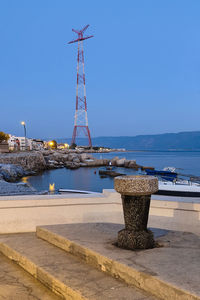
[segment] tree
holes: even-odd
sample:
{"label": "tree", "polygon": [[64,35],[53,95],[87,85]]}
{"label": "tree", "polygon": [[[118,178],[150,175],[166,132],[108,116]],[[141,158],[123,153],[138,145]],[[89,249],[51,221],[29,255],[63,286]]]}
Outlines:
{"label": "tree", "polygon": [[1,131],[0,132],[0,143],[5,142],[9,139],[9,135]]}

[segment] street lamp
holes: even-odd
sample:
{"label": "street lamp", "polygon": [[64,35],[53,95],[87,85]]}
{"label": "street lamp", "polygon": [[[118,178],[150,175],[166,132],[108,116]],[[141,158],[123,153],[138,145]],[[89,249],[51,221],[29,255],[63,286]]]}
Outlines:
{"label": "street lamp", "polygon": [[24,121],[22,121],[21,124],[24,128],[24,132],[25,142],[25,150],[27,150],[27,146],[26,137],[26,125]]}

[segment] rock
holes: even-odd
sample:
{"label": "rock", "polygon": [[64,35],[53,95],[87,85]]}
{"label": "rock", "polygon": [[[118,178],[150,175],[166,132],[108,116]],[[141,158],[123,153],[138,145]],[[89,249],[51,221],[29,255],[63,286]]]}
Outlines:
{"label": "rock", "polygon": [[57,161],[53,160],[48,160],[46,166],[47,169],[61,168],[64,167],[64,163],[62,162]]}
{"label": "rock", "polygon": [[61,159],[62,155],[59,154],[61,153],[55,152],[49,155],[50,156],[45,157],[45,160],[54,161],[58,162],[62,160]]}
{"label": "rock", "polygon": [[128,168],[129,164],[130,164],[131,160],[125,160],[124,165],[124,167]]}
{"label": "rock", "polygon": [[46,162],[48,163],[50,161],[55,161],[59,163],[61,162],[64,163],[67,161],[68,161],[68,154],[64,154],[57,152],[55,152],[53,153],[48,156],[46,156],[44,157]]}
{"label": "rock", "polygon": [[72,163],[71,167],[69,168],[72,169],[78,169],[80,166],[80,164],[76,163]]}
{"label": "rock", "polygon": [[104,160],[102,159],[97,159],[93,160],[89,160],[84,162],[86,163],[88,167],[91,167],[104,166]]}
{"label": "rock", "polygon": [[60,151],[64,154],[68,154],[70,150],[68,149],[63,149]]}
{"label": "rock", "polygon": [[91,159],[93,159],[92,155],[87,153],[83,153],[81,154],[80,155],[80,161],[83,162],[86,160]]}
{"label": "rock", "polygon": [[105,166],[109,165],[110,160],[108,159],[103,159],[103,165]]}
{"label": "rock", "polygon": [[68,154],[64,154],[62,157],[62,161],[63,163],[67,161],[68,161]]}
{"label": "rock", "polygon": [[115,156],[117,157],[115,157],[111,160],[111,164],[114,166],[116,166],[116,161],[119,160],[119,157]]}
{"label": "rock", "polygon": [[43,156],[47,156],[52,154],[55,152],[51,150],[41,150],[41,152]]}
{"label": "rock", "polygon": [[73,161],[75,163],[80,163],[80,159],[77,157],[79,156],[75,157],[74,156]]}
{"label": "rock", "polygon": [[116,160],[116,165],[119,167],[123,167],[126,159],[125,158],[121,158],[121,159]]}
{"label": "rock", "polygon": [[66,168],[72,169],[76,169],[80,167],[80,164],[73,162],[66,162],[65,165]]}
{"label": "rock", "polygon": [[135,160],[131,160],[133,161],[129,161],[131,162],[129,163],[128,168],[132,168],[138,170],[139,166],[137,165]]}
{"label": "rock", "polygon": [[24,176],[32,176],[37,175],[37,172],[33,171],[26,171],[25,169],[24,173],[25,171]]}
{"label": "rock", "polygon": [[46,167],[46,163],[44,157],[41,152],[37,151],[32,151],[34,152],[22,152],[16,153],[0,154],[0,163],[7,164],[12,164],[20,166],[25,170],[36,171],[40,171],[45,169]]}
{"label": "rock", "polygon": [[29,186],[17,183],[13,183],[7,182],[3,180],[0,180],[0,195],[20,195],[31,194],[35,194],[38,192],[35,189]]}
{"label": "rock", "polygon": [[17,184],[17,186],[29,186],[29,184],[24,182],[19,182],[15,184]]}
{"label": "rock", "polygon": [[80,167],[87,167],[87,164],[85,163],[80,162],[79,166],[80,164]]}
{"label": "rock", "polygon": [[26,175],[26,174],[22,167],[20,166],[9,164],[1,164],[0,167],[0,173],[4,180],[8,181],[9,182],[13,182],[22,177]]}
{"label": "rock", "polygon": [[48,156],[44,156],[45,163],[48,164],[50,160],[50,157]]}
{"label": "rock", "polygon": [[79,156],[75,153],[70,153],[68,156],[68,161],[73,161],[73,159],[74,159]]}

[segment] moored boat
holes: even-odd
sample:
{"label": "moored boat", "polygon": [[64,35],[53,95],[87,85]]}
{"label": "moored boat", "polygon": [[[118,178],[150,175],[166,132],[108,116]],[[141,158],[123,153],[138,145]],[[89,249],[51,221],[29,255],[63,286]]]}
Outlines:
{"label": "moored boat", "polygon": [[175,172],[173,172],[169,170],[158,170],[146,169],[145,171],[147,175],[158,176],[159,176],[163,179],[170,181],[172,181],[177,178],[178,174]]}
{"label": "moored boat", "polygon": [[[200,197],[200,183],[189,180],[182,179],[184,177],[188,177],[187,175],[181,174],[176,173],[176,168],[172,167],[167,167],[162,170],[151,170],[149,169],[145,170],[146,174],[149,175],[158,177],[159,183],[159,189],[157,193],[155,194],[162,195],[170,196],[189,197]],[[180,177],[179,179],[180,175],[183,177],[181,178]]]}
{"label": "moored boat", "polygon": [[199,183],[195,183],[188,180],[179,180],[181,181],[173,182],[169,182],[159,181],[159,189],[157,193],[154,194],[170,196],[189,197],[200,197],[200,185]]}

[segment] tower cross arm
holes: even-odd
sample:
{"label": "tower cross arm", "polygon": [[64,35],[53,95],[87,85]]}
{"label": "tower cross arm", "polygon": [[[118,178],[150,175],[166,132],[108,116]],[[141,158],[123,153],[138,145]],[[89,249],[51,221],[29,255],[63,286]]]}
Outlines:
{"label": "tower cross arm", "polygon": [[88,36],[81,38],[76,39],[69,42],[67,43],[70,44],[74,43],[80,41],[81,41],[94,37],[93,35],[89,36]]}
{"label": "tower cross arm", "polygon": [[89,26],[89,24],[85,26],[81,31],[83,33]]}

